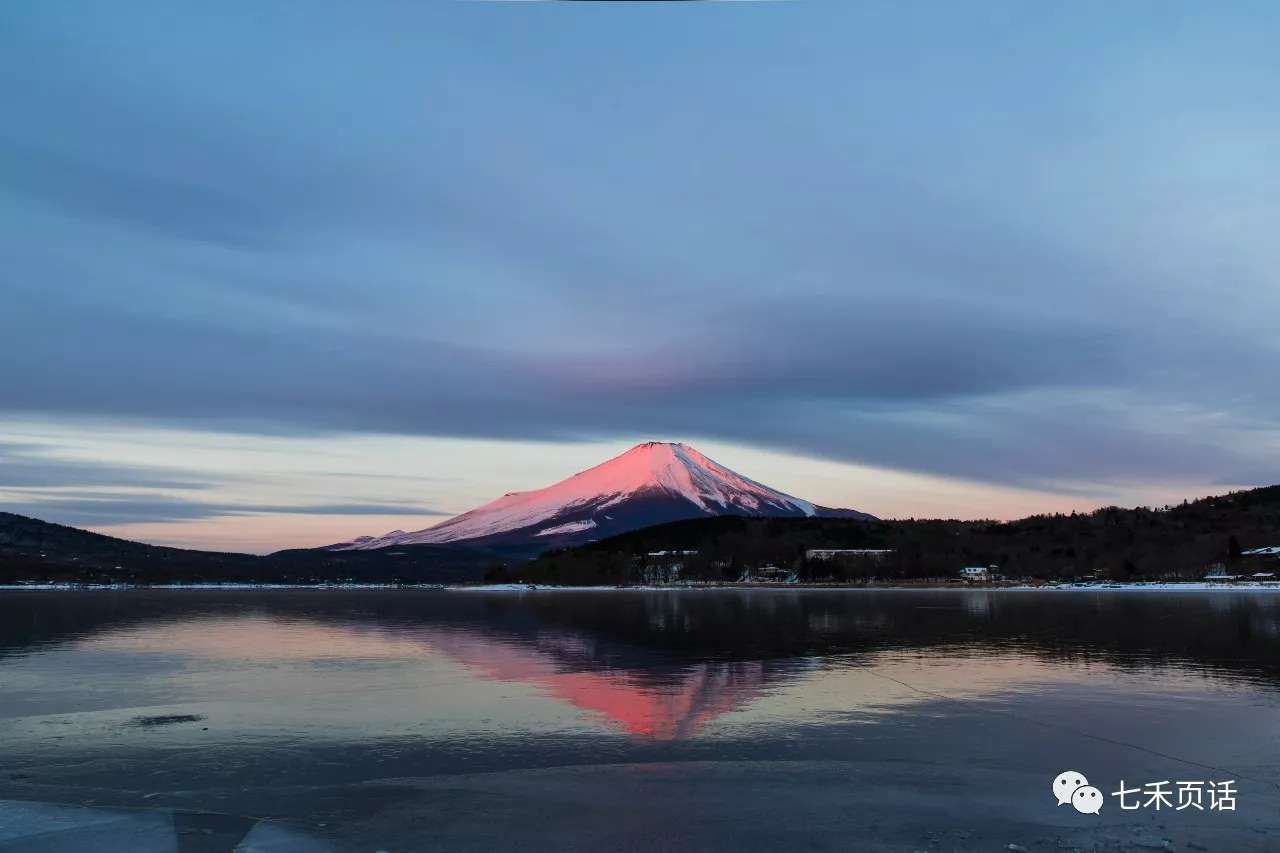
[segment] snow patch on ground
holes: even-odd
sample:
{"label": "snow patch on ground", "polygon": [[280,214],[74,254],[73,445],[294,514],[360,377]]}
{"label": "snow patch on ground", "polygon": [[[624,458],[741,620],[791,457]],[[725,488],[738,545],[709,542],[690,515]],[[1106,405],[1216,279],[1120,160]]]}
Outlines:
{"label": "snow patch on ground", "polygon": [[581,521],[576,521],[550,527],[539,531],[536,536],[547,536],[580,532],[597,527],[597,523],[591,519]]}

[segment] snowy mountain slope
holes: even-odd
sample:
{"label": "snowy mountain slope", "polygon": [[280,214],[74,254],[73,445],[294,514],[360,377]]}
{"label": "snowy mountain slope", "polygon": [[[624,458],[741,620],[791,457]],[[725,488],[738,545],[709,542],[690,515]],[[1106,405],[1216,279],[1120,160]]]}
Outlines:
{"label": "snowy mountain slope", "polygon": [[821,515],[865,516],[851,510],[828,510],[775,490],[733,472],[685,444],[648,441],[615,458],[548,487],[528,492],[510,493],[490,503],[429,528],[409,533],[398,531],[378,537],[364,537],[330,547],[336,550],[370,550],[403,545],[487,542],[493,544],[537,543],[550,547],[602,538],[657,523],[711,515],[735,515],[794,517]]}

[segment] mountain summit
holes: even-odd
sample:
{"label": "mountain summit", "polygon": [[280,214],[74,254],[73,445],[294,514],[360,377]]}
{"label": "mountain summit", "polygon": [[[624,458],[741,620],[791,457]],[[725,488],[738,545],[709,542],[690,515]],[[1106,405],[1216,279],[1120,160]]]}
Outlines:
{"label": "mountain summit", "polygon": [[769,517],[833,516],[869,519],[873,517],[853,510],[830,510],[764,486],[721,465],[686,444],[649,441],[603,463],[543,489],[508,494],[492,502],[424,530],[407,533],[397,531],[378,537],[364,537],[330,547],[335,550],[367,550],[418,544],[518,545],[555,547],[604,538],[659,523],[718,515]]}

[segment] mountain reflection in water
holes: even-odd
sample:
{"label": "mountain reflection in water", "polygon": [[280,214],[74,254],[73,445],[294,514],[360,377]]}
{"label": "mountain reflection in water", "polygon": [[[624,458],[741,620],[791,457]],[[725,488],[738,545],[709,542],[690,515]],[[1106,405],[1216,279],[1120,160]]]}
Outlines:
{"label": "mountain reflection in water", "polygon": [[630,671],[623,669],[580,669],[566,661],[580,659],[582,649],[544,643],[523,646],[463,632],[439,633],[430,640],[432,646],[467,666],[475,674],[483,678],[527,683],[581,710],[596,713],[633,736],[666,740],[695,735],[707,722],[746,703],[766,689],[767,664],[756,661],[709,661],[656,671]]}
{"label": "mountain reflection in water", "polygon": [[[1280,607],[1272,596],[1159,594],[839,591],[546,592],[270,591],[27,593],[0,598],[0,661],[72,647],[83,654],[109,653],[218,660],[272,666],[284,661],[311,662],[316,668],[339,661],[451,662],[462,669],[450,677],[451,691],[466,692],[461,678],[521,685],[608,723],[634,737],[668,740],[699,735],[711,721],[768,697],[783,695],[796,679],[823,682],[838,693],[850,691],[829,680],[833,672],[907,680],[922,696],[937,691],[975,695],[1034,682],[1086,680],[1103,666],[1175,684],[1182,676],[1271,685],[1280,673]],[[862,679],[855,695],[826,697],[847,709],[891,700]],[[405,688],[435,677],[405,669]],[[253,690],[254,671],[243,671],[241,688]],[[339,674],[330,666],[324,680],[336,690]],[[261,685],[268,693],[284,685],[267,679]],[[430,714],[429,699],[415,710]],[[804,696],[799,704],[822,704]]]}
{"label": "mountain reflection in water", "polygon": [[[600,642],[553,630],[533,636],[494,635],[466,626],[334,624],[306,618],[257,615],[208,615],[144,626],[115,627],[75,643],[82,650],[139,655],[164,655],[262,666],[275,673],[279,664],[305,662],[328,669],[329,682],[341,677],[332,670],[332,664],[380,661],[447,661],[459,665],[468,678],[520,684],[596,717],[632,736],[665,741],[697,734],[706,722],[744,705],[793,673],[810,668],[797,662],[708,660],[637,667],[624,665],[616,649],[606,656],[613,664],[598,665],[602,655]],[[453,679],[451,690],[466,691],[466,686]]]}
{"label": "mountain reflection in water", "polygon": [[[851,832],[872,832],[885,849],[924,849],[943,830],[956,849],[1000,849],[1010,842],[1093,848],[1115,840],[1066,826],[1044,786],[1068,765],[1107,791],[1123,779],[1234,778],[1248,809],[1207,822],[1170,814],[1168,832],[1213,849],[1264,849],[1280,828],[1280,694],[1280,596],[1257,593],[903,591],[782,589],[673,591],[154,590],[0,594],[0,832],[39,833],[49,821],[72,822],[96,838],[107,819],[119,829],[104,849],[134,850],[145,833],[163,835],[158,850],[212,831],[218,851],[285,832],[293,849],[565,849],[567,839],[586,849],[635,849],[639,837],[667,850],[845,848]],[[1111,811],[1104,826],[1139,825],[1151,816]]]}

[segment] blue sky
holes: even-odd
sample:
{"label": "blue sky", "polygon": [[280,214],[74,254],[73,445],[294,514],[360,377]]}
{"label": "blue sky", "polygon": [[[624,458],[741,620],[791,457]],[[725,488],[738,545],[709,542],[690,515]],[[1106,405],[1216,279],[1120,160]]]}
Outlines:
{"label": "blue sky", "polygon": [[1111,502],[1146,503],[1280,480],[1279,332],[1280,16],[1272,4],[868,4],[806,0],[780,3],[615,3],[7,4],[0,11],[0,249],[4,270],[0,335],[0,507],[36,516],[183,544],[270,549],[427,522],[514,488],[537,487],[646,438],[687,440],[748,475],[807,498],[892,515],[1008,516]]}

